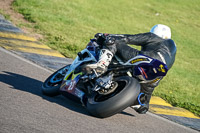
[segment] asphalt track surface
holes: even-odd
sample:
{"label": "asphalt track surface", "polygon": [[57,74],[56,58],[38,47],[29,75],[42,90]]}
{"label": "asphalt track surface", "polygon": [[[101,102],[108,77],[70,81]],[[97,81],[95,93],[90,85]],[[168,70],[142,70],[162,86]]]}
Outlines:
{"label": "asphalt track surface", "polygon": [[75,103],[62,96],[53,97],[49,97],[42,95],[41,91],[41,87],[42,83],[52,72],[32,63],[31,62],[20,57],[1,48],[0,49],[0,132],[5,133],[22,133],[26,132],[43,133],[41,132],[50,133],[78,133],[92,132],[99,133],[110,133],[112,132],[119,133],[117,132],[124,133],[132,132],[137,133],[174,133],[178,132],[185,133],[197,133],[198,131],[185,127],[150,113],[143,115],[138,114],[130,108],[127,109],[122,112],[111,117],[105,119],[101,119],[90,116],[86,110],[78,104]]}

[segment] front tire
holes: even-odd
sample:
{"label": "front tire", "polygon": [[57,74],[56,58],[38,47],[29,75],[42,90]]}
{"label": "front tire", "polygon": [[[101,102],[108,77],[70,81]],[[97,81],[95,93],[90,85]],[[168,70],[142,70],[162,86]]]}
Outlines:
{"label": "front tire", "polygon": [[119,77],[115,79],[115,83],[116,81],[118,84],[118,88],[113,93],[106,96],[102,96],[102,97],[97,94],[96,96],[89,98],[88,99],[86,106],[87,110],[94,116],[101,118],[103,118],[108,117],[120,112],[134,103],[136,99],[140,92],[140,85],[138,81],[134,78],[126,76],[122,76],[124,77]]}
{"label": "front tire", "polygon": [[42,92],[44,95],[51,96],[56,96],[60,94],[60,91],[59,90],[64,77],[68,70],[70,66],[71,65],[68,65],[58,70],[48,77],[44,82],[42,86]]}

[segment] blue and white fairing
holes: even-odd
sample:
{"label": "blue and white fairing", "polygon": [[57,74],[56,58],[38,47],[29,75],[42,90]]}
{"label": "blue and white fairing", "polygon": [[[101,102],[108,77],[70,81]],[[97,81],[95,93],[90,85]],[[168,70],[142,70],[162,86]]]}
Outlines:
{"label": "blue and white fairing", "polygon": [[141,82],[145,83],[155,81],[155,82],[160,78],[166,75],[168,70],[167,65],[162,62],[156,59],[154,59],[150,57],[143,55],[139,55],[131,59],[122,65],[133,65],[135,66],[133,74],[138,77],[138,78],[142,80]]}
{"label": "blue and white fairing", "polygon": [[86,56],[83,60],[82,58],[81,60],[79,56],[76,57],[72,64],[71,64],[69,69],[64,79],[66,79],[67,76],[72,73],[75,69],[76,68],[82,64],[84,62],[92,61],[97,62],[96,58],[91,51],[90,52],[87,48],[81,51],[82,56],[83,55],[87,55]]}
{"label": "blue and white fairing", "polygon": [[87,46],[86,49],[82,50],[79,55],[81,55],[82,56],[77,56],[75,60],[73,61],[68,70],[64,78],[63,82],[61,86],[60,91],[64,93],[65,92],[67,92],[73,95],[81,100],[82,100],[82,99],[85,94],[85,93],[78,88],[77,89],[76,85],[79,81],[82,74],[82,72],[75,72],[75,69],[81,65],[85,62],[97,62],[96,55],[96,53],[92,50],[95,50]]}

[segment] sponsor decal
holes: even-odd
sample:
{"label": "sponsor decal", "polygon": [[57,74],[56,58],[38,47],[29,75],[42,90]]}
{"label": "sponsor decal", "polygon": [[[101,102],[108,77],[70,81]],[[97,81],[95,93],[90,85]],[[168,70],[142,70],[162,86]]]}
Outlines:
{"label": "sponsor decal", "polygon": [[136,58],[138,59],[131,60],[130,63],[133,64],[140,61],[149,61],[148,58]]}
{"label": "sponsor decal", "polygon": [[163,65],[161,65],[163,64],[159,65],[158,71],[165,73],[166,71]]}
{"label": "sponsor decal", "polygon": [[143,76],[145,76],[146,80],[148,77],[146,73],[142,67],[139,67]]}
{"label": "sponsor decal", "polygon": [[107,53],[107,57],[110,58],[112,58],[113,55],[111,53]]}
{"label": "sponsor decal", "polygon": [[68,88],[69,92],[71,89],[72,91],[75,85],[76,85],[76,81],[72,80],[70,83],[69,87]]}
{"label": "sponsor decal", "polygon": [[75,90],[74,94],[78,97],[80,98],[83,97],[84,93],[78,89],[76,87]]}
{"label": "sponsor decal", "polygon": [[68,74],[64,80],[68,80],[68,79],[74,71],[73,71],[69,74]]}
{"label": "sponsor decal", "polygon": [[154,83],[160,80],[160,78],[157,78],[152,81],[149,83]]}

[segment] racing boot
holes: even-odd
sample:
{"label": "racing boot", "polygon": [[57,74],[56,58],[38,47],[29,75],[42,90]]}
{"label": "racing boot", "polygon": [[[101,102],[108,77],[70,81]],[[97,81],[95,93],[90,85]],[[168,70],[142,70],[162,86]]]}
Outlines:
{"label": "racing boot", "polygon": [[112,52],[107,49],[102,49],[100,50],[99,61],[97,63],[93,64],[89,64],[85,66],[85,68],[86,70],[93,69],[96,71],[97,75],[98,76],[99,76],[106,72],[107,70],[107,68],[111,61],[113,56]]}
{"label": "racing boot", "polygon": [[153,92],[154,88],[149,88],[147,87],[146,89],[142,89],[141,93],[139,95],[137,100],[131,108],[132,108],[137,112],[140,114],[146,114],[146,113],[149,109],[149,104],[151,97],[151,96]]}

